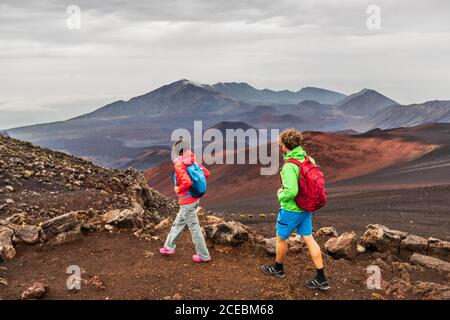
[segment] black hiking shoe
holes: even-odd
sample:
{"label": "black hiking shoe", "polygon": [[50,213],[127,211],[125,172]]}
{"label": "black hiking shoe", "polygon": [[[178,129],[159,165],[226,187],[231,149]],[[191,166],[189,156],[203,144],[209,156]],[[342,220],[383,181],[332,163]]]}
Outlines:
{"label": "black hiking shoe", "polygon": [[267,275],[272,275],[281,278],[285,277],[285,274],[283,270],[277,270],[274,265],[262,265],[261,264],[260,269],[263,273]]}
{"label": "black hiking shoe", "polygon": [[325,280],[322,282],[316,279],[314,279],[306,282],[305,286],[310,289],[317,289],[322,291],[326,291],[330,289],[330,288],[329,284],[327,280]]}

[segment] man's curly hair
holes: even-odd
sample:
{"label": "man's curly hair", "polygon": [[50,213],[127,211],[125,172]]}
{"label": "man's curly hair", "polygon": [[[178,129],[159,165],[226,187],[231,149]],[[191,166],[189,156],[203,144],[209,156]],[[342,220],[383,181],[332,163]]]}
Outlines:
{"label": "man's curly hair", "polygon": [[303,136],[301,132],[298,130],[294,128],[289,128],[287,129],[286,129],[279,135],[278,140],[279,144],[283,145],[290,150],[292,150],[297,147],[301,145],[303,140]]}

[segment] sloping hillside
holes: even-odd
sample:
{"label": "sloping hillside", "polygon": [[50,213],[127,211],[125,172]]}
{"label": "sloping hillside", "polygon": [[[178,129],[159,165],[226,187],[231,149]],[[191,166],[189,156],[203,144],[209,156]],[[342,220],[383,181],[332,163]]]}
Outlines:
{"label": "sloping hillside", "polygon": [[[289,237],[289,253],[286,265],[287,277],[283,279],[267,277],[258,271],[258,265],[273,262],[274,245],[273,230],[265,236],[238,222],[225,220],[199,209],[198,213],[213,261],[202,265],[192,262],[193,247],[186,230],[179,240],[176,254],[171,257],[159,256],[159,250],[170,227],[177,208],[175,203],[147,186],[142,176],[134,170],[124,171],[99,168],[86,161],[6,137],[0,137],[0,214],[0,299],[236,299],[448,299],[450,295],[447,275],[450,256],[450,243],[433,238],[423,238],[379,225],[369,225],[359,241],[355,233],[328,227],[319,229],[315,219],[316,237],[323,249],[326,270],[332,289],[324,293],[307,290],[303,284],[315,274],[305,246],[299,237]],[[378,265],[382,271],[382,280],[379,287],[372,289],[367,287],[367,266]],[[80,274],[72,278],[68,272],[78,269]]]}
{"label": "sloping hillside", "polygon": [[[432,151],[436,146],[431,144],[406,141],[401,138],[392,138],[338,135],[315,132],[305,132],[304,137],[304,148],[319,164],[324,172],[328,183],[334,182],[370,173],[400,162],[408,162]],[[209,166],[212,175],[208,185],[214,192],[205,196],[203,201],[214,208],[219,209],[233,208],[238,211],[238,207],[249,208],[258,203],[265,206],[269,201],[276,205],[276,199],[274,195],[279,185],[279,179],[277,175],[269,176],[261,176],[260,171],[261,165],[227,165],[216,164]],[[165,163],[148,170],[144,173],[150,185],[167,195],[173,195],[172,182],[169,178],[172,168],[172,163]]]}

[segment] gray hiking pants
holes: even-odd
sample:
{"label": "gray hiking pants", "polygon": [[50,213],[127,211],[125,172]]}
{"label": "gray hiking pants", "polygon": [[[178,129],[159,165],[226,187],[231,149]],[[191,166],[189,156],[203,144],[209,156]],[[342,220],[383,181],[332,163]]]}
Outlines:
{"label": "gray hiking pants", "polygon": [[184,205],[180,205],[180,209],[178,213],[170,231],[167,237],[164,247],[170,250],[175,250],[176,246],[176,241],[187,224],[192,236],[192,240],[195,246],[196,252],[199,257],[204,260],[209,260],[210,256],[205,241],[196,212],[196,208],[198,207],[198,201],[190,204]]}

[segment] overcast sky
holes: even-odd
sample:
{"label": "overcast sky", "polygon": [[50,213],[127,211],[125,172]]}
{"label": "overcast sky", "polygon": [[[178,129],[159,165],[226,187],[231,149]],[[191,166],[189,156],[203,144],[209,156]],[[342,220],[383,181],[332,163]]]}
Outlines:
{"label": "overcast sky", "polygon": [[[298,90],[305,86],[317,86],[350,94],[365,88],[372,88],[403,104],[436,99],[450,99],[450,0],[276,0],[142,0],[114,1],[100,0],[39,0],[0,0],[0,128],[66,119],[95,109],[118,99],[127,100],[163,85],[184,78],[210,84],[229,81],[247,82],[258,88]],[[381,30],[367,29],[368,5],[378,5],[381,10]],[[81,29],[68,29],[68,5],[77,5],[81,10]]]}

